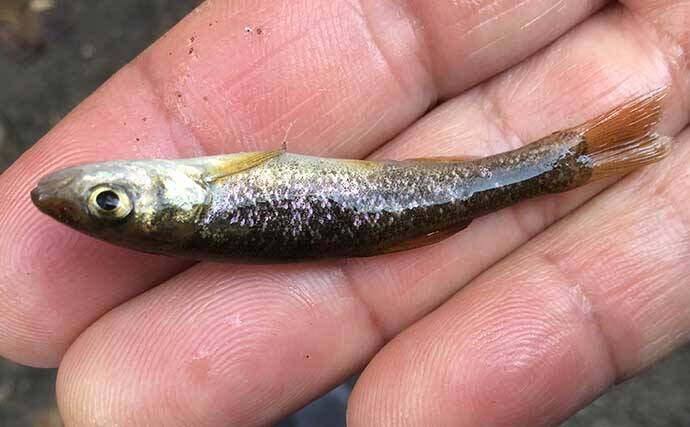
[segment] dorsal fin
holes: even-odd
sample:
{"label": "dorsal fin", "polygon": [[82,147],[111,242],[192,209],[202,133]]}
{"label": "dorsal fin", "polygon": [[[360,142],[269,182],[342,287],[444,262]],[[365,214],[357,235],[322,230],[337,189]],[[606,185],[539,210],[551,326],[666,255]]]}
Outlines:
{"label": "dorsal fin", "polygon": [[457,163],[474,160],[479,158],[482,156],[435,156],[437,157],[432,157],[414,158],[406,159],[406,161],[420,162],[439,163]]}
{"label": "dorsal fin", "polygon": [[204,174],[204,181],[211,182],[219,180],[227,177],[253,168],[261,165],[267,161],[284,154],[284,150],[277,150],[273,151],[252,152],[242,153],[238,153],[226,156],[221,156],[215,159],[212,164]]}

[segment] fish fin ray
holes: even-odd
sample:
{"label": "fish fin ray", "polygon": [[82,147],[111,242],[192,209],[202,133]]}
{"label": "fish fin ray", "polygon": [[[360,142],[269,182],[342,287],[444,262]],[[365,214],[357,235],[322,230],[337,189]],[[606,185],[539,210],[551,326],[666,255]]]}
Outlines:
{"label": "fish fin ray", "polygon": [[435,244],[440,242],[466,228],[472,222],[470,220],[453,226],[449,228],[429,233],[412,239],[386,246],[381,247],[363,256],[371,256],[387,254],[397,252],[405,251]]}
{"label": "fish fin ray", "polygon": [[469,155],[465,156],[444,156],[428,157],[414,158],[406,159],[405,161],[425,163],[459,163],[474,160],[482,157],[480,156],[472,156]]}
{"label": "fish fin ray", "polygon": [[634,169],[661,160],[669,154],[672,143],[672,138],[656,134],[655,129],[661,120],[662,102],[668,92],[664,88],[639,97],[578,127],[584,136],[586,143],[585,155],[592,161],[592,180],[628,173]]}
{"label": "fish fin ray", "polygon": [[285,153],[284,150],[277,150],[273,151],[269,151],[240,153],[234,154],[226,158],[222,158],[217,159],[212,167],[204,175],[204,181],[209,182],[216,181],[259,166],[272,159]]}

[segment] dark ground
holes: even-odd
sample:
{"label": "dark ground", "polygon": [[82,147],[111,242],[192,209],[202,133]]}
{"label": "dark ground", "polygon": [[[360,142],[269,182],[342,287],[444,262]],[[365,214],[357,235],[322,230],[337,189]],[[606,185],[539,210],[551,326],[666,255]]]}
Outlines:
{"label": "dark ground", "polygon": [[[74,106],[120,67],[171,26],[198,2],[194,0],[51,0],[33,1],[34,10],[28,9],[29,0],[0,0],[0,173],[5,168]],[[690,426],[690,344],[641,376],[616,387],[565,423],[562,427],[673,427]],[[0,358],[0,427],[62,426],[54,401],[55,371],[21,367]],[[344,409],[350,385],[345,385],[281,423],[280,427],[344,427]]]}

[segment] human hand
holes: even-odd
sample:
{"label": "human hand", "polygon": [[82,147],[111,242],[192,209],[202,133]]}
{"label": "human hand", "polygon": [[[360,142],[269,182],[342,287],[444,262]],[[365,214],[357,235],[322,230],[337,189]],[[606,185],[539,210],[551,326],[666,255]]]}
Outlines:
{"label": "human hand", "polygon": [[597,0],[378,2],[240,2],[208,1],[90,97],[0,177],[0,355],[33,366],[60,366],[57,391],[61,412],[69,426],[116,425],[250,426],[270,424],[367,365],[349,402],[349,426],[554,425],[616,381],[635,374],[687,340],[690,332],[688,197],[688,132],[681,135],[670,158],[618,182],[599,183],[569,193],[542,198],[484,217],[456,236],[434,246],[381,257],[295,265],[245,266],[189,262],[126,251],[78,234],[38,213],[28,196],[39,177],[60,167],[99,160],[161,157],[172,158],[279,147],[289,126],[289,151],[339,157],[405,158],[444,155],[484,155],[506,150],[590,118],[636,95],[669,84],[663,132],[673,134],[684,128],[688,117],[687,48],[690,44],[690,6],[678,1],[629,0],[616,5]]}

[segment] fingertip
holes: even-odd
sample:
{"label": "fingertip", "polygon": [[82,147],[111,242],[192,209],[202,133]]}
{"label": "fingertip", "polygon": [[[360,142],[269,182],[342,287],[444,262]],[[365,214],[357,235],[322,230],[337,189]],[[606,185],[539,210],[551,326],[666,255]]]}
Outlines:
{"label": "fingertip", "polygon": [[444,426],[463,425],[499,426],[512,425],[553,425],[604,388],[616,376],[607,358],[605,342],[581,297],[567,289],[553,286],[554,278],[548,273],[531,270],[529,277],[512,274],[509,279],[495,277],[495,281],[510,280],[519,283],[529,280],[517,289],[498,294],[495,287],[483,280],[483,286],[467,289],[421,321],[406,330],[377,355],[360,377],[350,401],[348,420],[353,426],[374,424],[383,426],[424,425]]}
{"label": "fingertip", "polygon": [[[23,176],[35,176],[37,172],[25,171],[29,161],[20,163],[1,177],[0,185],[14,190],[0,193],[0,258],[2,265],[0,272],[0,355],[19,363],[40,367],[53,367],[57,365],[65,351],[78,334],[116,301],[122,301],[140,292],[151,284],[163,279],[184,266],[179,261],[157,256],[140,254],[97,241],[60,224],[39,212],[30,200],[29,191],[36,179],[19,179]],[[121,280],[129,280],[132,286],[121,286]],[[151,269],[145,271],[143,265]]]}

